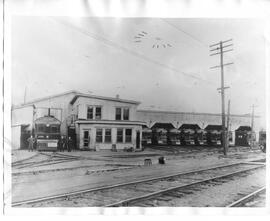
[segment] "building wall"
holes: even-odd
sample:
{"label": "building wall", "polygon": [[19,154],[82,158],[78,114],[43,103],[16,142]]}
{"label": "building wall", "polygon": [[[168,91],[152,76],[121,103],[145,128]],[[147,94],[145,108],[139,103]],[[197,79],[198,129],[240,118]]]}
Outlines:
{"label": "building wall", "polygon": [[134,121],[138,119],[136,119],[136,115],[137,105],[135,104],[125,103],[121,102],[104,100],[92,98],[79,97],[76,101],[73,106],[73,110],[76,115],[77,115],[79,119],[87,119],[87,107],[90,106],[102,106],[102,119],[105,120],[115,120],[115,108],[118,107],[125,107],[130,109],[129,116],[129,120]]}
{"label": "building wall", "polygon": [[[77,143],[80,149],[84,148],[83,144],[85,143],[83,142],[84,136],[84,132],[85,130],[89,130],[90,139],[90,143],[89,148],[98,150],[103,149],[112,149],[112,144],[116,144],[116,148],[119,149],[123,149],[126,147],[132,147],[136,150],[136,135],[138,130],[140,133],[140,141],[142,138],[142,126],[126,125],[105,124],[81,124],[76,126],[77,139]],[[125,140],[125,132],[124,134],[123,143],[117,143],[116,137],[117,135],[117,128],[126,129],[132,129],[132,135],[131,142],[126,143]],[[96,129],[99,128],[103,129],[103,142],[101,143],[97,143],[96,140]],[[107,144],[104,140],[105,130],[107,128],[111,129],[111,142]],[[140,148],[138,149],[141,149],[141,145],[140,143]]]}
{"label": "building wall", "polygon": [[[156,122],[167,123],[172,123],[175,128],[179,128],[183,124],[198,124],[203,130],[206,126],[210,124],[217,125],[221,125],[221,115],[217,114],[197,113],[191,113],[173,112],[142,110],[137,110],[137,120],[146,122],[148,127],[152,127]],[[247,126],[251,125],[251,116],[247,115],[230,115],[230,131],[234,131],[240,126]],[[254,129],[257,135],[257,139],[260,127],[260,118],[255,116],[254,121]],[[234,132],[233,135],[234,138]]]}

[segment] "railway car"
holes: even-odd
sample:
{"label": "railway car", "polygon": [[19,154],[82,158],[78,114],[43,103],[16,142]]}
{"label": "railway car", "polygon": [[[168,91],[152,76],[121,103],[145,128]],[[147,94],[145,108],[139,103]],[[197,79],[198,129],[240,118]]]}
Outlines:
{"label": "railway car", "polygon": [[155,130],[155,139],[157,144],[164,145],[168,143],[167,140],[168,142],[168,134],[167,130],[162,128],[159,128]]}
{"label": "railway car", "polygon": [[202,129],[196,124],[182,124],[180,128],[179,129],[181,132],[181,144],[184,145],[195,145],[196,139],[196,131],[200,129]]}
{"label": "railway car", "polygon": [[196,131],[196,135],[195,144],[198,145],[207,145],[207,132],[205,130],[201,129],[200,129]]}
{"label": "railway car", "polygon": [[149,128],[143,128],[142,133],[142,144],[144,145],[148,145],[152,144],[152,130]]}
{"label": "railway car", "polygon": [[207,130],[207,144],[210,146],[214,146],[223,144],[222,143],[222,126],[220,125],[208,125],[205,129],[206,132]]}
{"label": "railway car", "polygon": [[260,147],[263,152],[266,152],[266,131],[260,131],[259,134],[259,143]]}
{"label": "railway car", "polygon": [[175,129],[171,129],[169,132],[169,140],[171,145],[179,145],[181,144],[180,137],[181,139],[180,134],[181,132],[179,130]]}
{"label": "railway car", "polygon": [[34,136],[36,140],[36,147],[38,151],[57,151],[58,147],[58,143],[61,136],[60,131],[61,122],[59,120],[52,116],[46,116],[36,119],[34,122],[35,127],[34,132]]}
{"label": "railway car", "polygon": [[181,144],[184,145],[195,145],[195,130],[189,129],[183,129],[181,132]]}
{"label": "railway car", "polygon": [[250,126],[241,126],[236,130],[235,131],[235,145],[242,146],[250,146],[251,143],[253,138],[254,138],[254,135],[252,135],[251,128]]}

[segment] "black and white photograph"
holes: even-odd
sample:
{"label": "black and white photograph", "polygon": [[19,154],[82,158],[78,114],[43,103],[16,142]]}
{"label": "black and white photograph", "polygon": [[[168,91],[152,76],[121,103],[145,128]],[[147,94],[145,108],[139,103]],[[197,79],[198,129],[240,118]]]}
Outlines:
{"label": "black and white photograph", "polygon": [[132,207],[160,207],[183,208],[187,207],[242,208],[266,208],[266,155],[268,150],[267,135],[267,77],[266,73],[267,57],[266,21],[262,18],[248,17],[217,18],[213,17],[143,17],[86,16],[18,15],[10,17],[10,110],[10,138],[8,154],[10,154],[11,208],[74,208],[97,207],[107,208]]}

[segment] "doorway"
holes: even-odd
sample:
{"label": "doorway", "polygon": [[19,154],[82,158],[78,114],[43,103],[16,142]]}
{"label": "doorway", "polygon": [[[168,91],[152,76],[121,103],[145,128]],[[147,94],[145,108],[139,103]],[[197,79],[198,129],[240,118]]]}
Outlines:
{"label": "doorway", "polygon": [[136,134],[136,149],[140,149],[141,144],[140,131],[137,131]]}
{"label": "doorway", "polygon": [[83,148],[88,149],[89,149],[90,139],[90,130],[84,130],[83,133]]}

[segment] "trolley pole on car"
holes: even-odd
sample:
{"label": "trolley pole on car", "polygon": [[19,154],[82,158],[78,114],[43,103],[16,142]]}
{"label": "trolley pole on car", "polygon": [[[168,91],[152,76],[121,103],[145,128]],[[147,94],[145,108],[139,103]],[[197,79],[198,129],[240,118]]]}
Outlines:
{"label": "trolley pole on car", "polygon": [[232,64],[234,63],[228,63],[224,64],[223,59],[224,52],[225,53],[232,51],[233,49],[229,47],[233,46],[232,41],[232,39],[228,39],[230,40],[222,41],[221,41],[218,43],[211,45],[210,46],[210,56],[219,55],[220,55],[220,65],[212,67],[210,68],[212,69],[216,68],[220,68],[221,72],[221,87],[217,89],[220,91],[221,95],[221,103],[222,123],[222,143],[224,155],[227,155],[227,146],[226,142],[227,138],[226,134],[225,117],[225,89],[227,89],[230,87],[225,87],[224,84],[224,66],[227,66]]}

